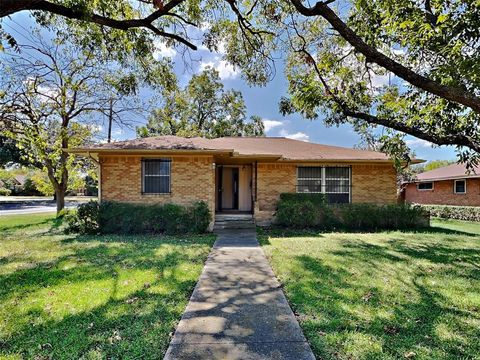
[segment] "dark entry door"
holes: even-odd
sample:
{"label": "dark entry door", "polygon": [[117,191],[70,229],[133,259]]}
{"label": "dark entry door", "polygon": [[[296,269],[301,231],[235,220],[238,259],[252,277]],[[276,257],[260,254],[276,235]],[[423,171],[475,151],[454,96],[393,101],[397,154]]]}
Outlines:
{"label": "dark entry door", "polygon": [[233,209],[238,210],[239,206],[239,169],[237,168],[232,168],[232,177],[233,185],[232,183],[233,199]]}
{"label": "dark entry door", "polygon": [[223,166],[219,168],[217,181],[218,185],[217,192],[218,192],[217,203],[217,211],[228,210],[239,210],[239,190],[240,184],[239,173],[239,169],[240,168],[236,167]]}

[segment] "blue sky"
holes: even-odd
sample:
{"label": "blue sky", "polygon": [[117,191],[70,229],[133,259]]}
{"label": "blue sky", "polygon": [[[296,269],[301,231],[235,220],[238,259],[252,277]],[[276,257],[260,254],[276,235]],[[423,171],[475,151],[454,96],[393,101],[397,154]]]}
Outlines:
{"label": "blue sky", "polygon": [[[320,119],[314,121],[306,120],[296,114],[284,117],[278,112],[278,104],[281,97],[287,95],[287,84],[283,74],[283,65],[280,60],[276,65],[277,71],[275,78],[264,87],[250,87],[240,78],[240,72],[222,59],[222,52],[216,53],[211,53],[201,45],[199,40],[199,50],[191,55],[194,59],[189,69],[185,69],[184,60],[176,49],[167,47],[159,42],[156,56],[167,56],[172,58],[175,63],[175,71],[182,84],[187,83],[193,72],[197,72],[207,66],[215,67],[219,72],[225,87],[240,90],[243,94],[249,115],[259,115],[264,121],[268,136],[283,136],[311,142],[341,146],[351,147],[359,143],[360,139],[349,124],[338,127],[326,127]],[[411,137],[407,140],[418,158],[427,160],[444,159],[455,159],[454,147],[433,147],[428,143],[422,140]],[[27,14],[16,14],[12,20],[6,19],[3,23],[4,29],[14,34],[19,32],[21,41],[21,36],[33,24]],[[135,137],[135,132],[127,129],[114,129],[113,135],[117,140]],[[138,119],[144,123],[147,119]]]}

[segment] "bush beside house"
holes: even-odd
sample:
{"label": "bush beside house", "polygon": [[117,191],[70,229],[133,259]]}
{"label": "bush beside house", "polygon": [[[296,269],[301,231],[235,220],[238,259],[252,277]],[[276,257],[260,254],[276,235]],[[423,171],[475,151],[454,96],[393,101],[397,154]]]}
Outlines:
{"label": "bush beside house", "polygon": [[422,207],[426,211],[433,217],[437,217],[447,219],[452,219],[468,221],[480,221],[480,207],[472,206],[461,206],[439,205],[417,205]]}
{"label": "bush beside house", "polygon": [[400,204],[379,205],[371,204],[344,204],[328,205],[323,194],[306,194],[286,193],[281,195],[277,209],[275,224],[282,227],[299,228],[311,228],[325,230],[339,229],[360,230],[401,229],[425,227],[429,225],[429,215],[422,207]]}
{"label": "bush beside house", "polygon": [[210,223],[211,215],[206,202],[197,202],[188,207],[174,204],[154,204],[150,205],[114,202],[104,202],[100,203],[92,201],[88,203],[80,205],[76,211],[66,215],[67,232],[78,232],[84,234],[164,234],[201,233],[206,232]]}

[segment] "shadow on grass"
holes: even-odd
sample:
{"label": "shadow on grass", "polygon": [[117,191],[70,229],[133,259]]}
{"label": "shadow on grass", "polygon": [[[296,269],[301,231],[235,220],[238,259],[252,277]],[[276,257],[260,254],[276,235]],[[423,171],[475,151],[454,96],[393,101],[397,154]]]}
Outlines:
{"label": "shadow on grass", "polygon": [[268,236],[277,237],[302,237],[321,238],[328,234],[335,233],[358,234],[379,234],[387,232],[394,232],[418,234],[423,234],[458,235],[474,237],[480,235],[475,233],[432,226],[423,228],[415,229],[382,230],[353,230],[345,228],[340,228],[332,230],[299,229],[282,228],[278,227],[264,228],[257,228],[257,233],[258,237],[263,239],[263,241],[268,241]]}
{"label": "shadow on grass", "polygon": [[[26,253],[15,254],[7,259],[2,258],[2,266],[12,262],[25,262],[26,267],[0,276],[0,301],[9,312],[4,314],[0,354],[20,354],[26,358],[52,358],[56,359],[89,358],[130,358],[155,359],[162,358],[168,344],[173,327],[180,318],[213,240],[212,236],[158,237],[120,236],[71,236],[57,242],[63,252],[54,260],[31,262]],[[49,228],[42,236],[59,230],[51,219],[41,223],[52,223],[53,227]],[[150,280],[144,283],[136,274],[148,274]],[[73,291],[69,295],[63,291]]]}
{"label": "shadow on grass", "polygon": [[[480,316],[479,308],[464,306],[460,297],[447,296],[430,283],[444,279],[449,281],[453,278],[461,279],[467,272],[471,277],[476,272],[478,280],[478,267],[474,268],[473,264],[478,263],[480,255],[479,250],[450,248],[438,244],[412,249],[406,242],[400,243],[393,242],[388,246],[379,246],[362,243],[346,243],[343,249],[331,253],[337,261],[332,265],[333,258],[304,255],[293,256],[293,269],[288,278],[297,280],[285,283],[287,295],[318,358],[327,359],[345,358],[400,359],[413,351],[415,358],[455,359],[459,358],[472,359],[480,354],[479,329]],[[416,260],[428,260],[434,263],[451,265],[447,272],[428,272],[416,264]],[[383,277],[390,278],[386,283],[372,281]]]}
{"label": "shadow on grass", "polygon": [[8,235],[16,231],[25,229],[30,228],[33,226],[38,226],[53,223],[54,219],[47,218],[40,221],[33,219],[29,222],[25,223],[9,225],[0,225],[0,233],[4,235]]}

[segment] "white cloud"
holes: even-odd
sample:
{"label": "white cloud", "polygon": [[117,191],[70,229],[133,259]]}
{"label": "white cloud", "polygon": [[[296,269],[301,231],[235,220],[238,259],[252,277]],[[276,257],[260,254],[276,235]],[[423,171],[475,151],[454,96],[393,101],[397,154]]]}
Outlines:
{"label": "white cloud", "polygon": [[205,68],[210,67],[216,69],[219,73],[220,78],[223,80],[228,79],[232,79],[237,78],[240,73],[237,69],[235,69],[233,65],[232,65],[228,62],[224,60],[219,60],[219,58],[215,58],[213,61],[203,62],[201,62],[200,67],[200,71],[203,71]]}
{"label": "white cloud", "polygon": [[263,122],[265,127],[265,131],[267,132],[273,129],[274,128],[284,125],[285,124],[281,121],[276,120],[262,119]]}
{"label": "white cloud", "polygon": [[177,53],[177,52],[173,47],[169,47],[163,42],[159,41],[155,41],[154,46],[155,44],[155,50],[153,54],[153,56],[157,61],[161,58],[168,57],[173,58]]}
{"label": "white cloud", "polygon": [[289,133],[284,129],[283,128],[280,132],[280,136],[296,140],[299,140],[308,142],[309,140],[309,136],[303,132]]}
{"label": "white cloud", "polygon": [[406,144],[411,147],[422,147],[426,148],[431,147],[434,145],[430,142],[422,139],[409,139],[411,140],[406,140]]}

